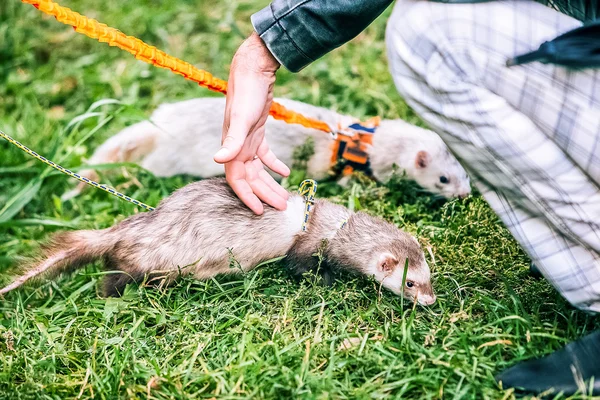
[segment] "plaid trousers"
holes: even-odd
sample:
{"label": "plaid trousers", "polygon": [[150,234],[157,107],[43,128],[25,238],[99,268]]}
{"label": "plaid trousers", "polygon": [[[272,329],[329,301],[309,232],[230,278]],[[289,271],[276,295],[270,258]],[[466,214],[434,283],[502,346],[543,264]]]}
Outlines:
{"label": "plaid trousers", "polygon": [[519,0],[471,4],[447,4],[418,0],[398,0],[387,27],[386,40],[391,73],[399,91],[413,109],[438,133],[461,162],[485,198],[549,282],[573,305],[587,311],[600,312],[600,72],[596,70],[571,71],[557,66],[535,63],[509,68],[504,65],[507,58],[536,49],[541,43],[578,26],[582,23],[537,2]]}

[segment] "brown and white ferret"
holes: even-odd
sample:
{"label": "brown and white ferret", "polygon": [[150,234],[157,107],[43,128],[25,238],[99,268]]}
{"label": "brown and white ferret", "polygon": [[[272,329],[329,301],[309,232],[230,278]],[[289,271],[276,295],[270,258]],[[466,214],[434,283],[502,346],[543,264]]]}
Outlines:
{"label": "brown and white ferret", "polygon": [[[159,106],[147,121],[140,122],[126,128],[110,138],[97,149],[89,161],[89,165],[119,162],[136,162],[160,178],[183,174],[205,178],[224,176],[223,166],[214,162],[213,157],[220,147],[225,104],[225,98],[198,98]],[[398,170],[427,190],[447,198],[466,197],[471,191],[468,175],[437,134],[399,119],[381,121],[368,152],[374,178],[382,182],[386,181],[393,175],[395,165]],[[332,151],[332,140],[329,134],[295,124],[290,124],[268,117],[265,134],[272,151],[288,166],[292,166],[294,150],[310,137],[315,141],[315,153],[307,162],[307,175],[319,181],[328,176]],[[347,126],[354,122],[352,118],[327,109],[277,97],[276,101],[288,108],[309,117],[321,120],[332,126]],[[79,194],[87,186],[83,183],[63,195],[63,201]],[[90,169],[80,173],[89,179],[97,180],[97,174]],[[344,184],[347,178],[342,178],[340,183]]]}
{"label": "brown and white ferret", "polygon": [[[102,259],[106,270],[115,272],[104,276],[104,293],[108,296],[121,295],[127,283],[144,281],[145,277],[160,275],[168,284],[181,274],[189,274],[198,279],[208,279],[220,274],[228,274],[249,270],[262,262],[285,255],[284,263],[294,274],[301,275],[312,270],[328,281],[332,270],[371,276],[384,287],[422,305],[432,305],[436,299],[430,280],[430,270],[420,246],[414,237],[382,219],[360,212],[354,213],[343,207],[321,199],[315,200],[306,231],[301,231],[306,200],[298,194],[290,194],[286,211],[278,211],[266,205],[264,215],[258,216],[245,207],[221,177],[192,183],[178,190],[162,201],[155,210],[134,215],[110,228],[99,230],[83,230],[57,233],[44,250],[42,257],[11,284],[0,290],[0,296],[20,286],[30,279],[47,273],[53,275],[74,270],[96,260]],[[408,269],[404,288],[402,284],[405,265],[408,258]]]}

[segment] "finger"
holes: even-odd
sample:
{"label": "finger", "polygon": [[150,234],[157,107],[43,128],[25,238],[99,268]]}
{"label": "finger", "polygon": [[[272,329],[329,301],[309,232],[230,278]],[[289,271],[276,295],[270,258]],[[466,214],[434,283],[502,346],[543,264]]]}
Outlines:
{"label": "finger", "polygon": [[252,210],[255,214],[260,215],[263,213],[264,209],[263,205],[258,197],[254,193],[252,188],[246,180],[244,163],[238,161],[234,161],[225,165],[226,174],[226,179],[231,188],[245,205]]}
{"label": "finger", "polygon": [[232,161],[240,152],[249,133],[249,124],[244,117],[238,117],[230,123],[229,127],[221,148],[214,156],[214,160],[218,163],[224,163]]}
{"label": "finger", "polygon": [[259,198],[265,203],[279,210],[285,210],[287,206],[287,199],[282,197],[276,192],[271,189],[262,179],[258,179],[258,173],[255,169],[251,162],[246,163],[246,172],[251,175],[255,175],[257,179],[247,180],[255,195]]}
{"label": "finger", "polygon": [[222,146],[219,150],[214,156],[214,161],[218,163],[224,163],[232,161],[240,152],[244,143],[243,138],[235,137],[229,134],[225,138],[223,142]]}
{"label": "finger", "polygon": [[274,172],[284,177],[289,176],[290,170],[282,161],[277,158],[275,154],[271,151],[265,138],[262,142],[258,149],[257,154],[261,161],[266,166]]}
{"label": "finger", "polygon": [[289,197],[289,192],[282,187],[267,171],[263,169],[263,170],[259,172],[259,176],[262,181],[273,191],[278,195],[287,201]]}
{"label": "finger", "polygon": [[289,197],[289,192],[282,187],[272,176],[268,171],[266,171],[260,159],[256,158],[253,160],[253,164],[258,174],[258,179],[260,179],[273,191],[281,197],[287,201]]}

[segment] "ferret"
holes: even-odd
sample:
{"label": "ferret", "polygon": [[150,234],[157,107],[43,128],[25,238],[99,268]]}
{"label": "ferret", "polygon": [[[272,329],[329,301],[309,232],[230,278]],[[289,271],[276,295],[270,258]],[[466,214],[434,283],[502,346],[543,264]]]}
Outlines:
{"label": "ferret", "polygon": [[[131,125],[110,138],[97,149],[89,160],[90,165],[120,162],[136,162],[159,178],[183,174],[205,178],[215,177],[224,175],[224,167],[214,162],[213,157],[220,147],[225,105],[225,98],[198,98],[159,106],[148,120]],[[471,192],[470,181],[468,175],[437,134],[398,119],[394,120],[382,120],[373,137],[373,143],[368,150],[370,165],[375,180],[385,183],[393,174],[395,164],[398,172],[403,173],[428,191],[448,198],[465,197]],[[272,151],[288,166],[292,166],[294,149],[304,144],[308,138],[314,139],[315,151],[307,164],[307,175],[319,181],[329,176],[333,140],[329,134],[295,124],[290,124],[268,117],[265,134]],[[274,99],[287,108],[327,123],[331,126],[348,126],[354,122],[353,118],[324,108],[312,106],[301,102],[279,98]],[[78,195],[86,185],[82,183],[62,196],[64,201]],[[97,180],[97,174],[90,169],[80,173],[89,179]],[[339,184],[346,184],[349,177],[340,177]]]}
{"label": "ferret", "polygon": [[[143,281],[152,275],[159,275],[164,284],[172,282],[181,274],[188,274],[200,280],[209,279],[218,275],[248,271],[262,262],[285,255],[284,264],[297,277],[311,271],[330,283],[332,271],[354,273],[371,276],[384,287],[396,294],[423,305],[432,305],[436,299],[430,280],[430,270],[418,241],[412,236],[390,223],[362,212],[352,212],[343,207],[322,199],[315,199],[306,230],[302,230],[306,200],[298,194],[290,194],[286,211],[279,211],[265,205],[264,215],[258,216],[242,204],[223,178],[213,178],[192,183],[179,189],[162,201],[156,209],[128,217],[113,227],[101,230],[85,230],[61,232],[54,235],[38,260],[11,284],[0,290],[0,296],[43,274],[57,275],[62,272],[72,271],[96,260],[103,260],[105,270],[113,272],[105,275],[103,286],[104,296],[120,296],[128,283]],[[402,285],[406,259],[408,263],[406,281]]]}

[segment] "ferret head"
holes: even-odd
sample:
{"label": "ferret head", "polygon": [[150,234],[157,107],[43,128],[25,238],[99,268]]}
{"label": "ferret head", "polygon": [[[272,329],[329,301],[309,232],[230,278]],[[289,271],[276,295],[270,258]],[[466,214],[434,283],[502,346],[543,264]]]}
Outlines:
{"label": "ferret head", "polygon": [[421,149],[416,153],[414,161],[413,179],[422,186],[433,193],[439,194],[447,198],[452,198],[456,197],[463,198],[469,195],[471,191],[470,180],[466,172],[453,155],[449,151],[444,144],[436,151]]}
{"label": "ferret head", "polygon": [[[424,256],[424,252],[416,239],[411,235],[399,229],[394,225],[383,220],[358,212],[350,217],[346,227],[339,229],[335,237],[329,241],[328,250],[331,257],[342,266],[347,266],[366,275],[371,276],[385,288],[396,294],[423,305],[431,305],[437,300],[432,287],[430,270]],[[408,258],[408,269],[405,283],[403,284],[404,270]]]}
{"label": "ferret head", "polygon": [[433,193],[442,195],[447,198],[466,197],[471,191],[469,177],[457,160],[449,151],[443,140],[435,132],[408,123],[402,120],[383,120],[373,139],[373,145],[368,149],[374,176],[380,180],[387,180],[393,173],[393,165],[399,166],[401,172],[405,172],[407,177],[414,180],[424,188]]}
{"label": "ferret head", "polygon": [[[396,294],[401,295],[410,300],[425,306],[431,305],[435,303],[436,299],[431,283],[430,269],[424,257],[424,254],[416,239],[408,234],[401,232],[403,237],[399,237],[397,241],[392,242],[376,251],[372,260],[370,267],[376,280],[381,282],[382,286]],[[407,259],[408,259],[408,269],[405,282],[403,286],[403,277]]]}

